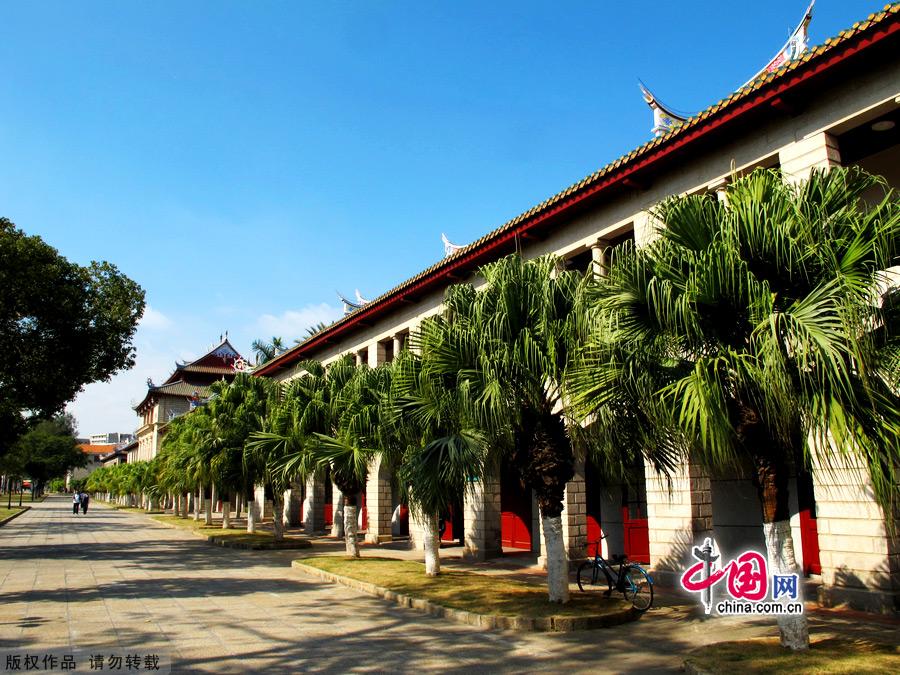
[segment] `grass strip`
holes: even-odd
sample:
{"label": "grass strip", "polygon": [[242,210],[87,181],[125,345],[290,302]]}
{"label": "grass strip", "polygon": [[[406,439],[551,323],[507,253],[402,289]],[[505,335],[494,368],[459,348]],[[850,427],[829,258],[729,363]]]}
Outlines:
{"label": "grass strip", "polygon": [[502,577],[457,570],[443,570],[438,577],[427,577],[421,562],[374,557],[348,558],[341,556],[317,556],[298,559],[298,562],[323,571],[376,585],[404,595],[423,599],[448,608],[491,616],[524,617],[543,619],[554,617],[581,618],[621,614],[629,611],[630,606],[620,598],[603,598],[593,594],[572,593],[570,602],[564,605],[549,603],[546,587]]}
{"label": "grass strip", "polygon": [[265,530],[258,530],[254,533],[249,533],[244,529],[238,529],[234,528],[224,529],[219,525],[206,525],[203,519],[196,521],[191,518],[176,517],[171,515],[150,515],[153,520],[189,530],[206,537],[212,537],[218,543],[249,548],[306,548],[309,544],[304,540],[288,537],[281,542],[276,541],[273,533]]}
{"label": "grass strip", "polygon": [[31,508],[25,504],[21,507],[14,506],[10,508],[0,507],[0,525],[5,524],[5,522],[12,519],[21,513]]}
{"label": "grass strip", "polygon": [[686,661],[695,671],[733,675],[737,673],[804,673],[825,675],[900,672],[900,647],[870,640],[823,636],[813,636],[810,649],[803,652],[795,652],[781,647],[778,638],[766,638],[720,643],[707,646],[692,651]]}

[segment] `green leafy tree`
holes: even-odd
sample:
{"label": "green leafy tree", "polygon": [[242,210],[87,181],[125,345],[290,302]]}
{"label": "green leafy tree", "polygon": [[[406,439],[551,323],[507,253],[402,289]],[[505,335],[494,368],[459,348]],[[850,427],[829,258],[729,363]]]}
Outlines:
{"label": "green leafy tree", "polygon": [[87,457],[78,446],[75,436],[74,419],[69,415],[61,415],[52,419],[40,422],[16,442],[16,449],[22,460],[24,474],[32,479],[32,496],[41,493],[47,481],[53,478],[64,476],[69,469],[86,466]]}
{"label": "green leafy tree", "polygon": [[256,364],[261,365],[271,360],[281,352],[285,350],[284,340],[280,337],[272,337],[270,342],[261,339],[257,339],[252,342],[251,348],[256,358]]}
{"label": "green leafy tree", "polygon": [[[856,169],[836,169],[828,173],[816,172],[801,186],[788,186],[776,171],[758,171],[729,185],[726,205],[708,196],[690,196],[667,200],[654,213],[662,225],[653,243],[621,255],[595,291],[596,309],[582,367],[572,370],[573,403],[621,443],[670,444],[715,471],[746,467],[757,485],[770,569],[777,573],[797,572],[789,520],[788,484],[791,466],[809,465],[812,448],[825,472],[848,456],[867,467],[876,494],[890,515],[897,502],[900,459],[900,415],[897,316],[892,294],[882,298],[887,279],[883,271],[897,262],[900,251],[900,204],[892,192],[871,206],[862,199],[884,182]],[[778,617],[783,645],[799,650],[809,646],[805,617]],[[617,431],[617,426],[633,431],[642,425],[646,431],[630,435]]]}
{"label": "green leafy tree", "polygon": [[347,554],[358,558],[357,527],[358,494],[364,489],[369,465],[379,453],[377,434],[381,394],[388,386],[389,370],[384,367],[372,370],[365,366],[356,367],[352,357],[345,357],[326,367],[315,361],[306,361],[297,366],[301,376],[291,381],[284,392],[278,413],[272,417],[264,430],[253,434],[251,445],[257,457],[263,456],[288,479],[302,478],[329,470],[332,479],[344,497],[344,529]]}
{"label": "green leafy tree", "polygon": [[7,219],[0,217],[0,455],[9,450],[14,442],[35,420],[46,419],[57,413],[88,383],[108,380],[115,372],[132,367],[134,362],[133,335],[144,308],[144,293],[138,285],[107,262],[94,262],[85,267],[69,262],[39,237],[26,235]]}
{"label": "green leafy tree", "polygon": [[445,315],[427,324],[420,338],[422,357],[439,376],[456,379],[452,384],[474,400],[480,429],[492,439],[489,465],[494,473],[504,461],[519,479],[524,490],[534,490],[540,511],[546,549],[550,602],[568,602],[568,564],[562,536],[561,516],[565,486],[574,474],[574,454],[567,409],[563,404],[565,374],[570,362],[572,339],[575,334],[579,289],[584,281],[584,274],[558,270],[558,261],[550,256],[526,262],[516,254],[484,266],[480,271],[485,283],[479,290],[468,284],[449,287],[445,297]]}
{"label": "green leafy tree", "polygon": [[427,360],[409,351],[402,351],[391,365],[391,385],[383,399],[384,411],[381,416],[381,447],[394,448],[399,481],[406,495],[411,510],[424,525],[426,575],[434,576],[440,573],[438,519],[453,507],[459,508],[460,497],[474,485],[473,479],[483,476],[485,460],[489,451],[489,439],[474,421],[477,417],[471,409],[471,401],[466,390],[458,386],[457,378],[435,371]]}

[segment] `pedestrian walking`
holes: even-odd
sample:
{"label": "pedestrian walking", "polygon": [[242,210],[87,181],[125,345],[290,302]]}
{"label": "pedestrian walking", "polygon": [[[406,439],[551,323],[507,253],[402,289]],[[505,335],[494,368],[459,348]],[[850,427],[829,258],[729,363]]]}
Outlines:
{"label": "pedestrian walking", "polygon": [[82,514],[86,515],[90,499],[89,495],[86,493],[81,493],[81,498],[80,502],[81,504]]}
{"label": "pedestrian walking", "polygon": [[77,515],[78,514],[81,501],[81,492],[75,491],[73,495],[73,514]]}

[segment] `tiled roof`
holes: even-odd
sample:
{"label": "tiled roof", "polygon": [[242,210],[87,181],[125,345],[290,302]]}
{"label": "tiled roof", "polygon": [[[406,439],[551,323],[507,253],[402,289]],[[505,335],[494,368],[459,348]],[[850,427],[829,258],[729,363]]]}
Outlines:
{"label": "tiled roof", "polygon": [[147,393],[143,400],[132,409],[136,410],[140,410],[148,400],[157,395],[165,395],[192,398],[195,392],[198,393],[200,398],[208,398],[211,392],[210,386],[192,384],[182,381],[177,381],[149,388]]}
{"label": "tiled roof", "polygon": [[98,444],[94,445],[90,444],[82,444],[78,446],[85,454],[103,455],[110,452],[115,449],[115,444]]}
{"label": "tiled roof", "polygon": [[149,393],[154,395],[159,394],[192,397],[196,391],[201,398],[208,397],[210,390],[209,386],[196,385],[181,381],[171,383],[162,385],[149,389]]}
{"label": "tiled roof", "polygon": [[233,367],[219,366],[208,366],[189,364],[177,365],[177,372],[190,372],[216,374],[225,374],[232,375],[236,372]]}
{"label": "tiled roof", "polygon": [[771,72],[762,74],[733,93],[664,134],[649,141],[503,224],[497,228],[386,292],[275,358],[257,368],[256,374],[267,374],[283,364],[287,365],[300,358],[308,347],[320,343],[321,339],[338,332],[344,326],[354,322],[362,315],[369,315],[384,302],[460,261],[487,244],[513,232],[528,221],[563,208],[570,199],[594,187],[637,162],[668,146],[688,142],[700,127],[734,109],[771,83],[786,81],[793,72],[806,68],[809,63],[825,62],[827,57],[841,46],[894,20],[900,12],[900,1],[886,5],[881,12],[875,13],[815,47],[808,50],[800,57]]}

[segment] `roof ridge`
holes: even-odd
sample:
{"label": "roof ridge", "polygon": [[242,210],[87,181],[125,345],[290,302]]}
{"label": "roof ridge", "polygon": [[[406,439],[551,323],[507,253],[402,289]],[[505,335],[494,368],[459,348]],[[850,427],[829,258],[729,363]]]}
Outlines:
{"label": "roof ridge", "polygon": [[714,114],[732,106],[752,93],[828,52],[841,44],[880,23],[890,16],[900,12],[900,1],[887,4],[880,12],[875,12],[820,44],[808,49],[799,57],[770,72],[763,72],[724,98],[702,110],[661,136],[652,138],[628,152],[602,166],[590,174],[564,188],[473,241],[381,294],[360,308],[340,318],[329,326],[260,366],[255,372],[261,374],[288,358],[310,342],[344,325],[376,305],[454,261],[464,257],[485,243],[507,232],[517,225],[578,192],[607,174],[653,149],[681,137]]}

